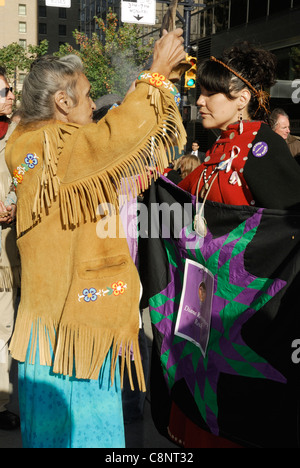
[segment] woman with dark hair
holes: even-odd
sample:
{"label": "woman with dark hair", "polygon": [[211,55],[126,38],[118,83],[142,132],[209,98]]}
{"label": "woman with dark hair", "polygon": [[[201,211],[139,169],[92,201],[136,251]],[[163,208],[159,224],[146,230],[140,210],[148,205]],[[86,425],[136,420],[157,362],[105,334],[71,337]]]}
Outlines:
{"label": "woman with dark hair", "polygon": [[[200,109],[203,127],[207,129],[221,129],[221,135],[207,153],[203,164],[197,168],[178,185],[194,195],[198,192],[201,199],[231,205],[244,205],[275,209],[296,209],[300,207],[300,170],[298,165],[290,154],[285,141],[267,125],[269,95],[264,91],[274,85],[276,64],[275,57],[269,52],[243,43],[224,52],[222,59],[211,58],[202,62],[199,67],[198,76],[201,92],[197,104]],[[173,440],[180,440],[184,447],[204,448],[232,448],[237,447],[234,443],[204,431],[187,418],[173,402],[169,426],[169,433]]]}
{"label": "woman with dark hair", "polygon": [[265,90],[271,87],[275,82],[276,59],[270,52],[243,43],[226,51],[221,61],[213,57],[200,63],[198,74],[201,93],[197,103],[200,109],[203,127],[207,129],[221,129],[221,135],[206,155],[204,163],[181,182],[179,186],[195,195],[200,177],[199,191],[201,198],[232,205],[248,205],[260,207],[282,209],[299,207],[300,199],[300,169],[290,154],[284,140],[276,135],[266,123],[269,111],[268,106],[269,96]]}

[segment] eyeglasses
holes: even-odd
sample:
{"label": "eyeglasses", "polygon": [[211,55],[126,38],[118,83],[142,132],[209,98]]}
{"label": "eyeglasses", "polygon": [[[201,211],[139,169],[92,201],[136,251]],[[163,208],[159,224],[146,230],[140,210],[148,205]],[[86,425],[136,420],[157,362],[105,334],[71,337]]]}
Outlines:
{"label": "eyeglasses", "polygon": [[1,89],[0,90],[0,97],[2,98],[6,98],[9,92],[13,92],[13,88],[11,87],[6,87]]}

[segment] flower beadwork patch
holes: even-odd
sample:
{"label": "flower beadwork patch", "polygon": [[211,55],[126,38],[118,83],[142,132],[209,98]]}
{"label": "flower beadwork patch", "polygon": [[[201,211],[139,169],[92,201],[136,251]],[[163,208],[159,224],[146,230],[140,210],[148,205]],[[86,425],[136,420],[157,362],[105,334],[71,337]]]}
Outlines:
{"label": "flower beadwork patch", "polygon": [[117,296],[124,293],[125,291],[126,286],[128,286],[122,281],[118,281],[120,282],[114,283],[112,284],[113,292],[114,295]]}
{"label": "flower beadwork patch", "polygon": [[82,300],[87,303],[94,302],[100,297],[105,298],[103,297],[110,296],[118,296],[123,295],[127,288],[127,284],[122,281],[118,281],[118,282],[113,283],[110,288],[109,286],[104,289],[99,289],[98,291],[93,287],[84,289],[81,294],[78,294],[78,301],[82,303]]}
{"label": "flower beadwork patch", "polygon": [[150,80],[150,84],[156,87],[160,87],[162,86],[164,81],[166,80],[165,76],[155,72],[156,73],[152,73]]}
{"label": "flower beadwork patch", "polygon": [[151,73],[146,71],[141,73],[137,79],[137,81],[142,80],[146,82],[159,89],[162,88],[169,91],[174,97],[174,101],[178,107],[181,101],[181,96],[177,89],[175,85],[167,79],[166,79],[164,75],[160,75],[159,73],[155,72],[151,74]]}
{"label": "flower beadwork patch", "polygon": [[38,159],[36,155],[37,154],[29,153],[28,153],[25,159],[25,163],[29,166],[30,169],[33,169],[38,163]]}
{"label": "flower beadwork patch", "polygon": [[87,302],[93,301],[93,302],[97,300],[97,290],[95,288],[91,288],[89,289],[84,289],[82,293],[84,298],[84,301]]}
{"label": "flower beadwork patch", "polygon": [[38,164],[39,160],[39,157],[34,153],[28,153],[25,158],[23,163],[19,166],[13,172],[13,183],[15,187],[16,187],[23,182],[24,176],[30,169],[34,169]]}
{"label": "flower beadwork patch", "polygon": [[181,98],[181,96],[179,92],[175,94],[174,97],[175,102],[178,108],[180,106]]}

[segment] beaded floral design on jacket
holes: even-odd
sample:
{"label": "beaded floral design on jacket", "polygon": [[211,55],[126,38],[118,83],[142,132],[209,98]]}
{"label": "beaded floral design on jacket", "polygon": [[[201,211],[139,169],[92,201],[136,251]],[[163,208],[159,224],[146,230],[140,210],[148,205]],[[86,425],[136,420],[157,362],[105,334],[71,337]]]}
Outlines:
{"label": "beaded floral design on jacket", "polygon": [[112,296],[110,295],[118,296],[123,294],[127,288],[127,284],[122,281],[119,281],[112,284],[111,287],[107,287],[104,289],[98,291],[94,288],[86,288],[82,291],[82,295],[78,294],[78,300],[80,303],[82,299],[86,302],[95,302],[98,298],[99,297]]}
{"label": "beaded floral design on jacket", "polygon": [[153,87],[158,88],[163,88],[170,91],[173,96],[174,96],[174,100],[177,106],[179,107],[181,101],[181,97],[176,86],[163,75],[160,74],[156,72],[152,73],[148,72],[144,72],[139,75],[139,76],[137,80],[143,80],[151,84]]}
{"label": "beaded floral design on jacket", "polygon": [[35,153],[28,153],[25,158],[23,163],[14,170],[13,175],[13,183],[15,187],[16,187],[23,182],[24,175],[30,170],[28,169],[33,169],[37,166],[39,158]]}

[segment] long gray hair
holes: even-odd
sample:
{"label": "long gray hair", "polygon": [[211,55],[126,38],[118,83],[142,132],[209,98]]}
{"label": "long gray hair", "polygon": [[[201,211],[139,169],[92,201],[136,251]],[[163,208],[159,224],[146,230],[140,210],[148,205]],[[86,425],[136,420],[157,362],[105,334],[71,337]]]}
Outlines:
{"label": "long gray hair", "polygon": [[75,91],[78,75],[83,72],[83,65],[81,59],[75,55],[68,55],[61,58],[50,56],[44,56],[38,59],[32,64],[31,69],[24,81],[20,111],[22,123],[28,123],[43,120],[49,120],[54,118],[55,112],[54,94],[59,90],[63,90],[69,95],[75,106],[78,101],[78,97]]}

